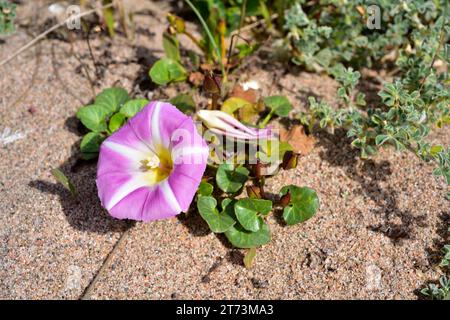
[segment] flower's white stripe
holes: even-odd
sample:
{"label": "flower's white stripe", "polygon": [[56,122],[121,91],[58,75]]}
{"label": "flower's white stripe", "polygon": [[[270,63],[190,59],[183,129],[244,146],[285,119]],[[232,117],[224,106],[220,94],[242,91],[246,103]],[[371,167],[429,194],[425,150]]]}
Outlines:
{"label": "flower's white stripe", "polygon": [[172,190],[168,181],[168,179],[167,179],[158,184],[161,189],[164,197],[168,203],[170,205],[171,205],[174,210],[178,212],[181,212],[182,210],[179,203]]}
{"label": "flower's white stripe", "polygon": [[160,131],[160,114],[161,104],[160,102],[156,102],[151,118],[151,125],[152,141],[154,146],[161,146],[162,144],[161,136]]}
{"label": "flower's white stripe", "polygon": [[134,191],[142,187],[146,186],[150,186],[148,182],[144,178],[142,174],[136,174],[127,182],[122,185],[116,190],[114,194],[110,199],[105,205],[105,209],[109,210],[111,209],[124,198]]}
{"label": "flower's white stripe", "polygon": [[176,163],[178,159],[178,158],[189,155],[208,155],[208,151],[209,151],[207,147],[181,147],[174,149],[172,152],[172,160]]}
{"label": "flower's white stripe", "polygon": [[137,164],[142,160],[148,157],[148,156],[144,151],[138,150],[142,148],[142,146],[141,145],[139,149],[132,148],[128,146],[114,142],[106,140],[103,143],[104,146],[117,153],[131,160]]}

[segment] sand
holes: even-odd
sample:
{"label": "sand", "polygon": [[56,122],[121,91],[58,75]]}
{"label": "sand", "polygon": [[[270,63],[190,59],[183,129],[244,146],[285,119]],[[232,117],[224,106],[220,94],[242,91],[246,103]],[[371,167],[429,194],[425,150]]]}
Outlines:
{"label": "sand", "polygon": [[[449,203],[445,198],[446,185],[432,176],[433,165],[424,163],[411,154],[384,150],[371,160],[361,161],[342,132],[317,134],[315,148],[301,159],[297,169],[285,172],[268,181],[268,190],[276,194],[282,185],[291,183],[316,189],[321,199],[320,211],[310,221],[293,227],[284,227],[277,212],[268,219],[273,236],[272,242],[258,249],[254,266],[248,270],[241,264],[244,251],[231,248],[225,239],[210,232],[205,222],[195,213],[152,223],[133,223],[112,219],[100,206],[95,187],[95,162],[85,163],[79,161],[80,127],[74,116],[79,107],[93,97],[93,92],[117,83],[138,96],[148,96],[153,90],[148,81],[143,81],[150,65],[163,54],[160,47],[163,18],[150,16],[144,7],[136,17],[140,30],[132,43],[119,35],[114,41],[94,35],[91,41],[95,58],[104,64],[105,73],[92,88],[80,65],[80,60],[94,73],[86,41],[75,37],[72,53],[68,42],[53,38],[44,40],[0,69],[0,276],[0,298],[7,299],[261,299],[418,299],[417,291],[428,281],[437,279],[439,275],[435,265],[445,226],[449,219]],[[263,93],[286,93],[297,110],[305,107],[306,96],[313,94],[333,103],[336,84],[330,78],[304,72],[280,73],[275,86],[270,68],[243,68],[243,78],[257,78],[263,86]],[[31,39],[26,31],[36,34],[45,18],[45,1],[34,2],[19,7],[19,17],[24,17],[17,32],[0,43],[0,61]],[[77,202],[50,174],[51,168],[59,168],[71,178],[79,191],[81,200]],[[449,145],[449,128],[431,133],[430,140]],[[165,95],[156,89],[154,95],[161,98]]]}

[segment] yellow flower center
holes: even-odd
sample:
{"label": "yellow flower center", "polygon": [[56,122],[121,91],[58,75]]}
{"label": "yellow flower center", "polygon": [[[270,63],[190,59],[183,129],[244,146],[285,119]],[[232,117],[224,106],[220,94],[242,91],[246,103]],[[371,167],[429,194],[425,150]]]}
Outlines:
{"label": "yellow flower center", "polygon": [[169,176],[173,169],[173,162],[171,156],[170,151],[165,149],[160,150],[158,155],[154,154],[148,155],[150,156],[141,161],[141,170],[146,173],[146,178],[151,186],[152,185],[156,184],[165,179]]}

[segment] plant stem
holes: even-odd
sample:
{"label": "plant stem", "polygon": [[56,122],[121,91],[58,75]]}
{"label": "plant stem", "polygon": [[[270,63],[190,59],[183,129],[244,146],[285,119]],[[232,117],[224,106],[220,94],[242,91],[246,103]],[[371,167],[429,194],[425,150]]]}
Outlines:
{"label": "plant stem", "polygon": [[198,39],[193,36],[190,32],[186,31],[184,31],[183,34],[187,36],[192,42],[195,42],[193,43],[206,54],[205,49],[200,43]]}
{"label": "plant stem", "polygon": [[268,123],[271,119],[273,115],[274,111],[272,109],[269,113],[263,120],[260,124],[259,126],[260,128],[264,128]]}
{"label": "plant stem", "polygon": [[201,24],[213,46],[216,52],[216,54],[218,58],[221,69],[223,80],[225,83],[226,81],[226,75],[225,70],[222,59],[222,55],[208,26],[203,18],[200,13],[190,0],[185,0],[188,5],[189,5],[196,15],[200,21]]}

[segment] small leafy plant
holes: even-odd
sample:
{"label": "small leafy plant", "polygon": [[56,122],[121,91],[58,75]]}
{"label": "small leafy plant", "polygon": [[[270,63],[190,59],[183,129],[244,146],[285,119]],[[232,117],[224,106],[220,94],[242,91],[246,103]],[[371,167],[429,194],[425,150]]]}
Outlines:
{"label": "small leafy plant", "polygon": [[[358,22],[358,27],[349,29],[351,34],[361,32],[354,37],[365,37],[364,46],[359,46],[350,40],[343,49],[341,44],[333,43],[336,38],[331,35],[325,50],[349,49],[352,54],[347,57],[333,54],[338,59],[332,63],[322,59],[319,53],[302,58],[305,62],[312,59],[335,78],[340,85],[337,92],[340,102],[338,109],[314,98],[309,98],[310,107],[309,111],[298,116],[301,122],[307,126],[311,134],[318,125],[321,129],[328,128],[333,132],[336,127],[344,128],[347,132],[348,137],[352,138],[352,146],[361,150],[361,156],[365,158],[376,153],[378,148],[390,145],[399,151],[410,150],[425,161],[434,160],[438,166],[433,174],[442,176],[450,186],[449,149],[441,145],[433,145],[425,140],[432,127],[440,128],[450,122],[448,72],[437,71],[436,65],[440,64],[448,67],[449,57],[448,39],[450,30],[447,7],[441,2],[425,1],[423,7],[411,1],[409,10],[400,10],[401,4],[386,4],[383,8],[391,21],[381,33],[365,33],[363,21]],[[386,52],[388,46],[396,53],[396,76],[392,82],[386,82],[378,94],[381,101],[374,105],[368,105],[363,92],[358,92],[357,87],[361,74],[351,67],[345,67],[340,61],[357,66],[359,61],[373,62],[386,56],[378,52]],[[297,26],[307,22],[315,30],[319,28],[320,23],[326,20],[321,18],[328,15],[344,15],[346,25],[354,23],[351,19],[350,9],[345,6],[334,12],[323,11],[320,19],[316,20],[306,14],[298,4],[293,10],[287,13],[286,20]],[[342,26],[342,22],[328,18],[328,23],[336,34]],[[361,47],[368,50],[363,52],[356,49]],[[397,38],[399,31],[405,36]],[[288,28],[293,32],[293,26]]]}
{"label": "small leafy plant", "polygon": [[[195,86],[201,85],[204,73],[210,74],[219,72],[225,82],[230,69],[238,64],[240,60],[252,53],[256,47],[247,41],[236,46],[238,52],[234,53],[234,38],[239,36],[238,32],[231,37],[230,47],[227,49],[225,39],[233,31],[242,27],[245,16],[250,15],[257,16],[266,14],[266,9],[264,1],[249,1],[248,6],[246,0],[238,2],[232,1],[192,1],[186,0],[185,2],[192,10],[199,20],[204,33],[200,39],[193,35],[186,27],[186,21],[182,18],[173,14],[167,14],[169,26],[163,35],[163,46],[166,56],[155,63],[149,73],[153,82],[159,85],[166,85],[172,82],[189,80]],[[199,55],[193,51],[187,51],[187,60],[182,56],[179,43],[180,35],[189,38],[203,54]]]}
{"label": "small leafy plant", "polygon": [[[439,300],[450,299],[450,280],[444,273],[439,279],[438,284],[431,283],[426,287],[421,290],[421,293],[426,297],[432,299]],[[439,267],[446,271],[447,275],[450,271],[450,244],[446,244],[442,249],[443,257],[439,265]],[[448,232],[450,235],[450,226]]]}
{"label": "small leafy plant", "polygon": [[108,88],[99,93],[92,104],[81,107],[77,113],[77,117],[82,123],[88,131],[82,139],[80,147],[83,158],[87,160],[97,158],[100,146],[104,139],[120,128],[128,119],[133,117],[138,112],[149,102],[144,99],[130,99],[126,90],[119,88]]}
{"label": "small leafy plant", "polygon": [[6,35],[11,33],[15,31],[14,20],[16,17],[16,4],[12,3],[8,0],[1,0],[0,3],[0,35]]}

